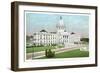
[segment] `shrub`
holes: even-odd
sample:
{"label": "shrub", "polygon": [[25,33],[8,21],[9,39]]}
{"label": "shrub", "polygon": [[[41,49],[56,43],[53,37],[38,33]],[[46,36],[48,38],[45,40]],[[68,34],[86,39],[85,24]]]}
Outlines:
{"label": "shrub", "polygon": [[50,49],[46,49],[45,51],[45,55],[47,58],[51,58],[55,56],[55,52]]}

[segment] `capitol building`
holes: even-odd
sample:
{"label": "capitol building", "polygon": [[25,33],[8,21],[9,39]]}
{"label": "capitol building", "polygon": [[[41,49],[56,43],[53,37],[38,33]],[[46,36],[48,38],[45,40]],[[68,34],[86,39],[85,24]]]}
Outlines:
{"label": "capitol building", "polygon": [[56,32],[49,32],[44,29],[39,32],[37,32],[33,33],[32,37],[33,36],[31,39],[31,43],[37,46],[44,45],[44,46],[53,45],[62,45],[73,44],[81,42],[80,41],[81,36],[77,33],[73,32],[75,31],[71,32],[67,32],[66,29],[66,27],[64,23],[63,18],[60,16],[58,23],[57,23],[55,28],[56,30]]}

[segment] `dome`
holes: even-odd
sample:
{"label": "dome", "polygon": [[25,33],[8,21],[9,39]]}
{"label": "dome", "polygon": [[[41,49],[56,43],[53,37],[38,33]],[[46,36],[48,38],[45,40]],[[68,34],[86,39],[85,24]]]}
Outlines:
{"label": "dome", "polygon": [[60,19],[59,24],[60,26],[64,26],[64,23],[62,17],[60,15]]}
{"label": "dome", "polygon": [[64,22],[63,21],[62,16],[60,16],[60,19],[57,25],[58,26],[62,26],[60,27],[64,26]]}

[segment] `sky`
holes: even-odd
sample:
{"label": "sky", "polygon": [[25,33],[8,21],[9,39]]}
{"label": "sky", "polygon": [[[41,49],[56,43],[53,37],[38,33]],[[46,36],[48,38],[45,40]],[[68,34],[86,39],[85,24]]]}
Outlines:
{"label": "sky", "polygon": [[50,14],[44,13],[28,13],[24,14],[26,15],[26,21],[25,19],[26,25],[26,33],[27,35],[31,35],[35,32],[38,32],[42,30],[43,29],[44,29],[49,32],[56,32],[56,26],[59,22],[60,18],[61,15],[64,22],[65,27],[66,25],[66,31],[69,32],[75,32],[80,34],[85,37],[88,37],[89,33],[89,15],[81,15],[77,14],[76,16],[76,14],[72,14],[72,15],[68,13],[59,13],[61,14],[53,13],[55,14],[51,13],[52,14],[48,13]]}

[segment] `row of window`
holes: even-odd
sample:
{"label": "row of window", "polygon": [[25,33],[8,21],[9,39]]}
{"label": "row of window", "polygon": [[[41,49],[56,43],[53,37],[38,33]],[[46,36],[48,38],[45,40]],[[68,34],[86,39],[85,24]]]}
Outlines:
{"label": "row of window", "polygon": [[36,43],[53,43],[62,42],[60,43],[68,42],[68,40],[58,40],[60,41],[52,40],[44,40],[40,41],[39,39],[39,41],[37,40],[33,42]]}
{"label": "row of window", "polygon": [[[34,37],[34,39],[56,39],[56,37]],[[67,36],[62,36],[64,37],[58,37],[61,39],[68,39]]]}
{"label": "row of window", "polygon": [[56,43],[56,41],[34,41],[34,43]]}
{"label": "row of window", "polygon": [[46,36],[46,37],[35,36],[34,38],[45,39],[51,39],[49,38],[54,39],[57,37],[50,37]]}

